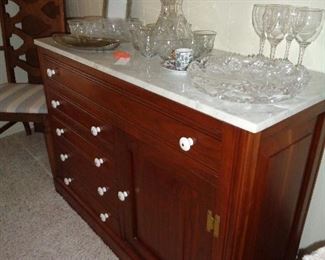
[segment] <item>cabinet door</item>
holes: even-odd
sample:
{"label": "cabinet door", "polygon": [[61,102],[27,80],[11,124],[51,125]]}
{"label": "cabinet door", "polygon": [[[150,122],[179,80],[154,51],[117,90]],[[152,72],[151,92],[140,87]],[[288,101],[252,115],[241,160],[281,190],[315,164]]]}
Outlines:
{"label": "cabinet door", "polygon": [[189,259],[212,259],[213,244],[218,243],[219,219],[216,215],[218,206],[216,202],[216,183],[208,183],[200,177],[200,165],[195,165],[192,159],[188,159],[185,155],[164,147],[157,149],[139,142],[133,142],[124,158],[124,173],[122,173],[121,188],[125,193],[120,197],[124,210],[124,218],[125,234],[127,242],[140,254],[143,259],[164,259],[168,260]]}

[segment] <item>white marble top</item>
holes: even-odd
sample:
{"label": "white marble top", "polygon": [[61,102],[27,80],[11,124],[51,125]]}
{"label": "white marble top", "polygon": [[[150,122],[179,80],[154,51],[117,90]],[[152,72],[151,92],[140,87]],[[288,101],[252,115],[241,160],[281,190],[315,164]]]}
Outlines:
{"label": "white marble top", "polygon": [[123,44],[117,49],[129,51],[131,55],[131,61],[125,65],[117,65],[111,51],[101,52],[78,51],[73,49],[56,44],[51,38],[35,40],[35,44],[49,50],[116,77],[130,83],[179,103],[217,119],[253,133],[259,132],[325,99],[325,74],[317,72],[311,72],[312,79],[308,86],[299,95],[292,99],[274,104],[261,105],[233,103],[221,100],[209,96],[201,92],[191,85],[190,79],[186,74],[170,71],[161,67],[161,62],[160,57],[146,58],[136,51],[128,44]]}

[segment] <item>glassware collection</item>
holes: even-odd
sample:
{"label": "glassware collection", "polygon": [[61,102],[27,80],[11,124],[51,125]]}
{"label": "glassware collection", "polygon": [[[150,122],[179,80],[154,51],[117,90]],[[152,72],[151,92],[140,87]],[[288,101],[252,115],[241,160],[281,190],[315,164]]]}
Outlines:
{"label": "glassware collection", "polygon": [[[310,77],[307,69],[302,64],[303,55],[306,48],[321,32],[325,14],[325,10],[305,7],[298,7],[287,5],[272,4],[268,5],[258,4],[254,4],[252,12],[252,22],[254,29],[260,40],[258,55],[246,57],[238,54],[233,54],[219,57],[213,56],[209,56],[191,63],[188,69],[189,75],[194,86],[211,96],[217,97],[220,99],[240,103],[262,104],[273,103],[288,99],[295,96],[308,84]],[[296,66],[291,63],[288,58],[291,44],[294,39],[298,42],[300,48],[298,61]],[[276,49],[279,43],[285,39],[286,41],[286,49],[283,59],[275,59]],[[270,58],[263,56],[265,41],[267,40],[270,45]]]}
{"label": "glassware collection", "polygon": [[322,9],[303,7],[298,7],[287,5],[273,4],[267,5],[259,4],[255,4],[252,13],[252,23],[256,33],[260,39],[260,44],[259,55],[263,55],[264,45],[266,39],[271,45],[270,59],[274,59],[277,47],[280,42],[285,39],[286,41],[286,48],[284,56],[284,60],[288,60],[291,43],[294,39],[297,41],[300,47],[299,56],[297,64],[301,65],[302,63],[304,52],[307,46],[318,37],[322,29],[325,13]]}
{"label": "glassware collection", "polygon": [[[144,25],[139,23],[134,27],[134,24],[130,24],[131,37],[133,46],[138,50],[146,57],[151,57],[156,54],[160,56],[163,61],[162,66],[169,69],[184,70],[176,66],[176,50],[181,49],[192,49],[192,54],[191,59],[201,57],[210,53],[213,49],[216,32],[207,30],[192,31],[191,26],[184,16],[182,8],[183,0],[161,0],[161,9],[160,14],[155,24]],[[145,30],[146,36],[142,36]]]}
{"label": "glassware collection", "polygon": [[[71,35],[77,38],[79,42],[93,42],[93,38],[107,38],[117,40],[121,42],[126,41],[131,41],[134,48],[139,51],[142,55],[149,58],[154,56],[159,55],[163,61],[162,64],[176,64],[173,60],[175,61],[177,49],[185,48],[193,50],[193,58],[198,58],[209,54],[213,49],[216,32],[207,30],[192,31],[191,26],[184,16],[182,8],[183,0],[161,0],[161,11],[156,23],[145,25],[139,18],[130,18],[126,20],[120,19],[114,19],[99,17],[87,17],[79,19],[69,19],[68,23]],[[163,63],[168,60],[172,62]]]}
{"label": "glassware collection", "polygon": [[[194,86],[209,95],[220,99],[239,103],[262,104],[273,103],[289,99],[295,96],[309,83],[310,77],[308,70],[302,65],[303,55],[306,48],[321,32],[325,14],[324,10],[313,8],[274,4],[267,5],[259,4],[254,4],[252,12],[252,23],[256,33],[260,39],[259,54],[247,57],[237,54],[233,54],[219,57],[215,56],[209,56],[191,63],[187,71]],[[296,66],[288,60],[291,43],[294,39],[298,42],[300,48],[298,61]],[[279,43],[285,39],[286,41],[286,49],[283,59],[275,59],[276,49]],[[267,40],[270,45],[270,58],[263,56],[265,41]]]}
{"label": "glassware collection", "polygon": [[[114,19],[99,17],[87,17],[83,19],[69,19],[68,23],[71,35],[65,40],[72,42],[72,37],[76,38],[79,45],[96,43],[98,45],[104,43],[93,39],[115,39],[110,43],[111,49],[117,47],[119,42],[130,41],[135,49],[148,58],[158,55],[162,59],[161,66],[167,69],[180,72],[187,72],[194,86],[209,95],[233,102],[252,103],[274,103],[294,96],[309,82],[309,73],[302,64],[304,52],[307,46],[318,37],[322,29],[325,13],[322,9],[275,4],[254,4],[252,11],[252,25],[260,40],[258,54],[246,57],[238,54],[229,54],[220,57],[210,54],[213,48],[216,35],[216,31],[206,30],[192,31],[190,23],[186,20],[182,8],[183,0],[161,0],[161,11],[156,23],[145,25],[139,18],[119,19]],[[293,40],[298,42],[300,49],[297,65],[293,65],[289,60],[290,47]],[[286,41],[286,47],[283,59],[275,59],[277,46],[284,40]],[[264,56],[264,48],[266,40],[271,45],[269,58]],[[106,46],[100,46],[104,51]]]}

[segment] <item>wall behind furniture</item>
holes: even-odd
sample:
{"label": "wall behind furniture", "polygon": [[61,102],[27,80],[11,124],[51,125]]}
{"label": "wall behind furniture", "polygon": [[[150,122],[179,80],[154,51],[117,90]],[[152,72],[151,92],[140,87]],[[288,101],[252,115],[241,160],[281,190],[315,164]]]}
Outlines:
{"label": "wall behind furniture", "polygon": [[101,16],[102,14],[103,0],[91,0],[93,1],[85,0],[65,0],[66,8],[66,16],[68,17],[72,17],[93,16]]}
{"label": "wall behind furniture", "polygon": [[[66,16],[68,17],[72,17],[95,16],[100,16],[104,13],[103,12],[102,8],[105,0],[92,0],[93,1],[85,0],[67,0],[65,1],[66,5]],[[109,13],[104,15],[108,15],[108,17],[120,17],[124,18],[126,13],[127,6],[127,2],[128,0],[106,0],[107,1],[108,1],[109,9]]]}
{"label": "wall behind furniture", "polygon": [[[316,7],[325,9],[325,0],[293,0],[271,1],[258,0],[254,1],[244,0],[198,0],[184,0],[183,9],[187,18],[192,25],[194,30],[199,29],[209,29],[214,30],[218,33],[215,44],[215,48],[246,54],[256,53],[258,49],[258,38],[253,29],[251,22],[251,11],[254,3],[277,3]],[[305,247],[316,241],[325,240],[325,209],[321,199],[325,197],[325,157],[324,155],[310,207],[301,243],[301,247]],[[323,72],[325,73],[325,30],[323,30],[317,41],[313,43],[307,48],[304,60],[304,65],[311,69]],[[160,12],[160,0],[133,0],[131,16],[140,18],[144,20],[148,23],[155,22]],[[95,0],[91,1],[81,0],[66,0],[68,17],[74,16],[97,15],[101,15],[102,0]],[[297,60],[298,46],[294,42],[290,55],[290,59],[295,62]],[[282,57],[284,50],[284,45],[282,42],[277,51],[278,57]],[[267,47],[265,54],[269,51]]]}

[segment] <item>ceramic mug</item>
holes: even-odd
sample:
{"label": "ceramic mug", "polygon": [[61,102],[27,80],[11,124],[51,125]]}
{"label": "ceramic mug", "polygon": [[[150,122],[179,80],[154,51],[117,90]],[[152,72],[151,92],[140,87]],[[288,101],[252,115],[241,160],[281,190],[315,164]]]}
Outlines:
{"label": "ceramic mug", "polygon": [[183,71],[185,71],[193,59],[193,50],[188,48],[181,48],[175,50],[176,70]]}

